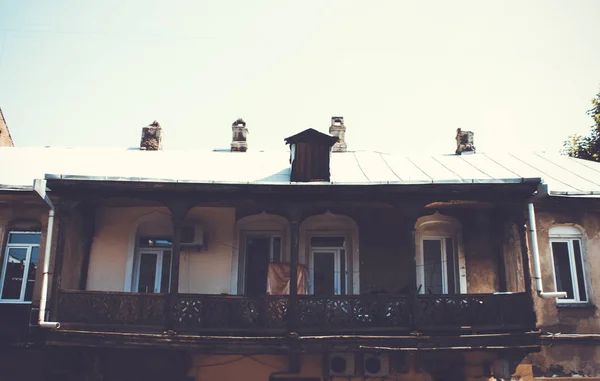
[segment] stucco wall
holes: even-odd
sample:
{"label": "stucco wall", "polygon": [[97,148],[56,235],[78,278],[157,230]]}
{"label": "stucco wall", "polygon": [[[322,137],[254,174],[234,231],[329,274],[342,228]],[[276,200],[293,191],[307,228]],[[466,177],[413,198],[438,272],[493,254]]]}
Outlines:
{"label": "stucco wall", "polygon": [[[135,248],[135,237],[137,226],[143,222],[147,232],[155,232],[155,234],[172,234],[172,227],[168,210],[164,208],[140,207],[102,208],[97,212],[96,231],[91,248],[87,287],[88,290],[114,291],[125,291],[130,281],[130,273],[133,266],[133,255]],[[230,286],[231,257],[233,238],[234,208],[194,208],[188,214],[186,220],[202,224],[208,246],[204,251],[182,252],[180,267],[180,293],[229,293]]]}
{"label": "stucco wall", "polygon": [[[576,333],[580,334],[600,332],[600,324],[599,313],[596,307],[600,301],[600,297],[596,291],[600,286],[600,262],[596,259],[600,257],[600,213],[590,211],[558,212],[545,210],[536,210],[537,233],[544,291],[555,291],[555,285],[553,275],[553,266],[549,242],[549,230],[552,226],[564,224],[574,224],[585,231],[582,244],[585,253],[584,266],[590,305],[577,308],[558,307],[555,299],[534,298],[536,312],[538,321],[538,325],[543,332],[562,333]],[[554,342],[551,347],[545,346],[540,354],[531,355],[530,359],[537,375],[558,374],[556,375],[583,374],[589,376],[600,376],[600,348],[593,342],[580,341],[579,343]]]}

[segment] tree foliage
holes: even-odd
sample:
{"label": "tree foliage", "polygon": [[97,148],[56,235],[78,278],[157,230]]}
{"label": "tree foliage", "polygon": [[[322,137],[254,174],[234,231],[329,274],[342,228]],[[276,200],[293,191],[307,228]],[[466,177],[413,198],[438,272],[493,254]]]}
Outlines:
{"label": "tree foliage", "polygon": [[563,144],[562,153],[572,157],[600,162],[600,89],[592,101],[593,107],[586,113],[593,118],[594,124],[592,125],[590,135],[586,136],[578,135],[569,136],[567,140]]}

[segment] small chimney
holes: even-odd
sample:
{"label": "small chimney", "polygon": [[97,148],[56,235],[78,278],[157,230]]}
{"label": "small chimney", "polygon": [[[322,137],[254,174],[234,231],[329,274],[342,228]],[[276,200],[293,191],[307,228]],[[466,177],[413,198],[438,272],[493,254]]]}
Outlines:
{"label": "small chimney", "polygon": [[242,118],[238,118],[237,120],[233,122],[232,127],[232,132],[233,134],[231,146],[231,152],[246,152],[248,147],[247,140],[248,130],[246,127],[246,122]]}
{"label": "small chimney", "polygon": [[153,151],[162,150],[163,146],[162,147],[163,132],[161,126],[156,120],[146,127],[143,127],[140,145],[140,150],[144,150]]}
{"label": "small chimney", "polygon": [[338,137],[338,142],[332,147],[332,152],[347,152],[347,145],[345,141],[345,135],[346,129],[344,123],[344,118],[340,116],[335,116],[331,118],[331,125],[329,129],[329,133],[333,136]]}
{"label": "small chimney", "polygon": [[457,130],[456,140],[457,144],[457,148],[455,153],[458,155],[469,154],[473,154],[477,151],[474,145],[474,133],[471,131],[462,131],[460,127]]}
{"label": "small chimney", "polygon": [[1,109],[0,110],[0,147],[13,147],[14,143],[13,142]]}

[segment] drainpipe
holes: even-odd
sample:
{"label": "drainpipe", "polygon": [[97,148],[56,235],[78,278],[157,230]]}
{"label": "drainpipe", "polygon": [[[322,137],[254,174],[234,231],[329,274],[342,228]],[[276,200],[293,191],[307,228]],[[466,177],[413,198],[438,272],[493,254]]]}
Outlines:
{"label": "drainpipe", "polygon": [[543,287],[541,275],[541,270],[537,237],[535,218],[535,213],[534,206],[531,201],[528,205],[529,226],[531,241],[531,246],[532,254],[534,265],[534,276],[536,284],[536,290],[538,294],[541,298],[566,298],[568,293],[564,292],[544,292]]}
{"label": "drainpipe", "polygon": [[48,276],[49,272],[53,231],[55,212],[55,207],[46,193],[46,180],[38,179],[34,179],[34,190],[46,203],[50,208],[49,213],[45,246],[42,284],[38,322],[40,327],[45,328],[57,329],[61,326],[59,322],[49,322],[45,320],[47,310],[48,288]]}

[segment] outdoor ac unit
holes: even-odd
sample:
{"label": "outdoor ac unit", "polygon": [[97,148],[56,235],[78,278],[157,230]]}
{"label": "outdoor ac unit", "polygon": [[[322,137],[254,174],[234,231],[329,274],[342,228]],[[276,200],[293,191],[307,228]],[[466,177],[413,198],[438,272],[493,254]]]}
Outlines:
{"label": "outdoor ac unit", "polygon": [[200,248],[205,246],[205,241],[204,236],[203,229],[201,225],[193,224],[184,224],[181,228],[181,246],[185,248]]}
{"label": "outdoor ac unit", "polygon": [[355,373],[355,366],[354,353],[331,353],[329,356],[329,376],[353,376]]}
{"label": "outdoor ac unit", "polygon": [[389,358],[387,354],[373,354],[366,353],[364,356],[364,377],[384,377],[389,375]]}

